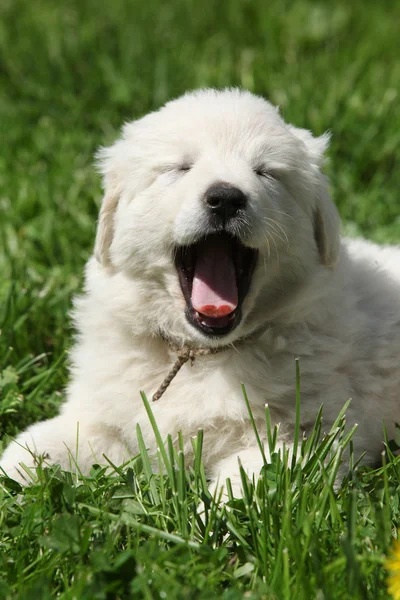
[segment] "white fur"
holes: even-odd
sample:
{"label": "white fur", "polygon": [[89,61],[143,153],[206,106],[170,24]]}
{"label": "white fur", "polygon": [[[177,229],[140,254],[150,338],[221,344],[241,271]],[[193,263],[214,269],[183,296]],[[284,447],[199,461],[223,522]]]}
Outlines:
{"label": "white fur", "polygon": [[[244,381],[260,433],[264,432],[264,406],[268,403],[274,422],[281,422],[281,438],[290,444],[293,434],[295,407],[295,358],[300,357],[303,431],[309,431],[320,405],[324,404],[324,420],[327,430],[348,398],[353,398],[347,414],[348,425],[359,424],[355,438],[357,452],[366,451],[368,462],[378,459],[382,446],[382,420],[393,436],[395,420],[399,420],[400,364],[400,255],[399,248],[381,248],[364,241],[348,241],[339,239],[339,219],[320,171],[328,137],[314,138],[310,133],[285,124],[276,109],[259,97],[237,90],[205,90],[186,95],[138,121],[125,125],[121,139],[100,153],[100,167],[104,177],[105,195],[100,215],[94,256],[87,262],[85,293],[75,301],[74,317],[78,335],[71,356],[71,383],[59,417],[32,426],[7,447],[1,466],[11,476],[19,480],[18,463],[35,464],[25,446],[67,469],[74,465],[67,447],[85,472],[104,455],[117,464],[138,453],[136,426],[139,422],[149,449],[156,443],[139,392],[144,389],[150,399],[177,358],[162,336],[170,338],[176,343],[200,347],[230,345],[223,351],[186,364],[160,400],[152,405],[162,435],[183,433],[187,455],[191,454],[190,437],[205,430],[204,463],[209,476],[222,482],[229,476],[236,491],[240,488],[237,460],[238,455],[249,474],[258,473],[262,462],[240,389]],[[187,322],[184,313],[185,304],[172,258],[175,245],[193,243],[207,228],[202,195],[213,182],[224,180],[241,188],[250,198],[246,218],[235,233],[260,253],[250,292],[244,302],[242,323],[223,339],[211,340]],[[261,179],[253,169],[262,164],[272,175]],[[75,457],[77,422],[79,426],[79,450]],[[255,338],[240,340],[257,330]],[[179,169],[191,165],[189,172]]]}

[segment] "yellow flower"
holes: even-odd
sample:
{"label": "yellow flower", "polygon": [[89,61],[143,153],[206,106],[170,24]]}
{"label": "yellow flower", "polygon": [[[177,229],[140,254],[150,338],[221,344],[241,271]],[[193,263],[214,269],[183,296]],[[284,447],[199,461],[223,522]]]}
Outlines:
{"label": "yellow flower", "polygon": [[389,572],[389,576],[387,580],[388,590],[392,596],[394,600],[400,600],[400,541],[396,540],[393,545],[391,555],[385,562],[385,567]]}

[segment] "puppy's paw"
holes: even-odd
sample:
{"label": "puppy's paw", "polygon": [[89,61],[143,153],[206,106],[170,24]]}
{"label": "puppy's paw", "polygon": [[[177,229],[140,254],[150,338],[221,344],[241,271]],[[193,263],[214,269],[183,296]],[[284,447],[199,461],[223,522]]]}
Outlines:
{"label": "puppy's paw", "polygon": [[24,486],[28,485],[36,480],[36,467],[41,463],[45,463],[47,456],[46,454],[39,456],[37,455],[27,447],[23,447],[14,442],[13,441],[7,449],[0,463],[0,475],[5,475]]}
{"label": "puppy's paw", "polygon": [[[239,499],[244,497],[243,488],[243,478],[252,481],[253,478],[257,479],[264,463],[263,458],[258,447],[250,447],[244,449],[236,454],[231,455],[221,460],[216,466],[214,470],[215,476],[209,488],[210,492],[217,500],[220,496],[222,502],[226,503],[230,497],[229,488],[233,498]],[[226,482],[229,478],[229,484]]]}
{"label": "puppy's paw", "polygon": [[50,464],[57,463],[64,467],[68,464],[66,459],[62,462],[62,458],[69,456],[62,438],[68,431],[68,423],[65,423],[61,417],[38,423],[32,426],[28,429],[17,436],[17,438],[11,441],[0,459],[0,473],[5,474],[10,478],[15,480],[24,485],[31,483],[36,480],[36,468],[40,465],[46,466]]}

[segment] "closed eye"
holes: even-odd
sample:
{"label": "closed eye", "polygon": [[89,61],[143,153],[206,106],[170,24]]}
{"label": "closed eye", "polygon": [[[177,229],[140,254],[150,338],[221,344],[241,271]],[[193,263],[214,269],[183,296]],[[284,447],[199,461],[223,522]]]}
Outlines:
{"label": "closed eye", "polygon": [[254,168],[253,169],[253,170],[258,177],[268,179],[275,179],[276,175],[270,170],[263,166],[259,166]]}
{"label": "closed eye", "polygon": [[158,167],[159,172],[164,173],[173,173],[171,172],[180,173],[185,173],[191,170],[191,169],[193,165],[190,163],[183,162],[185,163],[172,164],[164,165]]}
{"label": "closed eye", "polygon": [[193,165],[188,163],[185,163],[178,166],[177,166],[176,170],[180,171],[181,172],[186,172],[190,171]]}

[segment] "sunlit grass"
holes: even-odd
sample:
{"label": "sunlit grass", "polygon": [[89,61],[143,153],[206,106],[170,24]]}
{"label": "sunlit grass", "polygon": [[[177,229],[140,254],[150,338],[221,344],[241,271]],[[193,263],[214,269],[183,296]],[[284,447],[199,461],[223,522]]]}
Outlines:
{"label": "sunlit grass", "polygon": [[[171,98],[198,86],[242,85],[280,105],[284,118],[319,135],[329,128],[333,136],[326,169],[331,179],[333,196],[344,219],[344,231],[386,242],[399,242],[400,126],[398,39],[400,4],[394,0],[383,3],[299,0],[233,0],[228,3],[187,0],[139,2],[135,0],[52,2],[48,0],[3,0],[0,6],[0,445],[31,423],[55,415],[63,398],[71,336],[69,313],[72,295],[80,289],[84,262],[91,253],[101,190],[92,162],[96,147],[112,142],[124,121],[146,113]],[[276,451],[277,432],[271,428],[266,411],[270,464],[265,464],[259,481],[249,481],[243,473],[244,499],[230,499],[224,509],[210,499],[201,460],[202,434],[194,440],[196,460],[192,466],[172,443],[158,438],[160,475],[137,429],[140,452],[126,467],[93,468],[90,477],[77,478],[54,467],[38,469],[38,481],[25,490],[6,478],[0,492],[0,599],[180,598],[277,598],[386,599],[384,563],[399,525],[399,464],[389,445],[382,468],[374,471],[358,467],[341,415],[329,436],[322,438],[321,413],[307,441],[297,435],[295,457]],[[352,468],[337,478],[345,444]]]}
{"label": "sunlit grass", "polygon": [[[158,459],[151,461],[138,429],[140,453],[127,464],[110,470],[94,465],[89,477],[75,477],[56,468],[39,465],[35,482],[24,490],[15,482],[4,477],[0,491],[0,517],[2,521],[0,572],[5,578],[2,584],[3,598],[14,598],[15,591],[23,589],[27,597],[40,588],[42,597],[91,598],[128,597],[175,598],[240,598],[245,591],[253,598],[275,597],[284,598],[385,598],[384,556],[389,546],[392,526],[399,518],[397,490],[399,483],[399,462],[388,449],[384,467],[374,471],[362,469],[356,465],[351,446],[351,432],[345,429],[345,406],[327,435],[323,435],[321,410],[309,438],[299,440],[296,461],[292,463],[287,451],[276,446],[277,432],[270,429],[268,414],[265,420],[271,460],[265,463],[259,478],[250,480],[242,469],[243,498],[230,497],[225,504],[216,502],[209,493],[201,459],[203,436],[201,431],[193,442],[195,457],[191,465],[186,465],[183,451],[172,446],[171,439],[162,441],[148,401],[143,395],[158,447]],[[351,468],[338,488],[338,472],[344,454],[349,455]]]}

